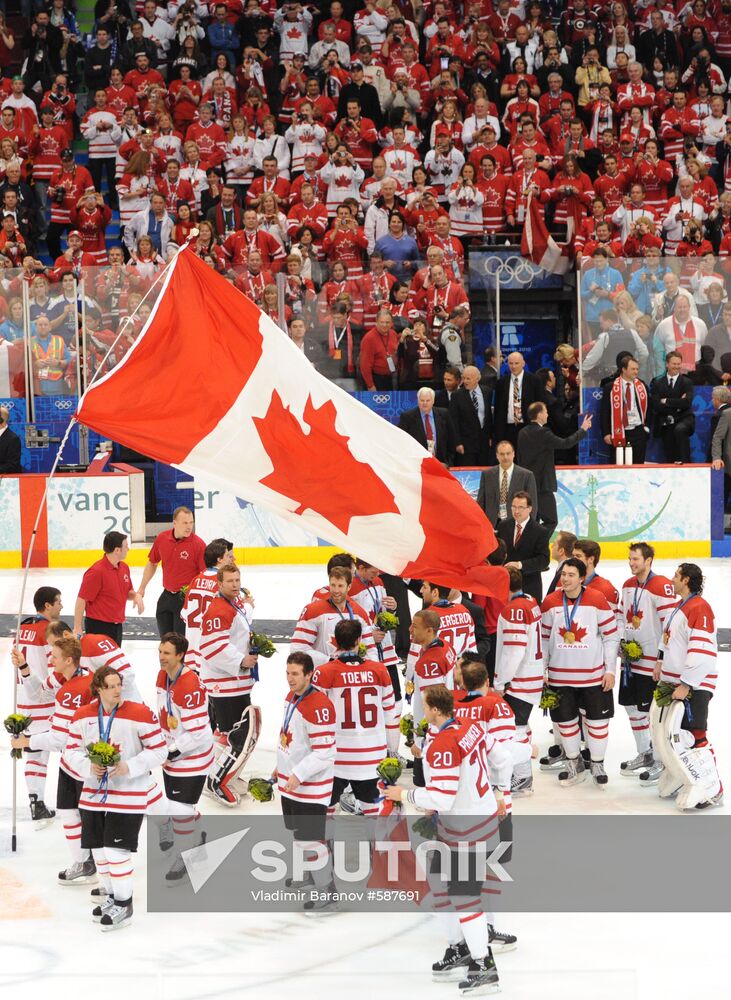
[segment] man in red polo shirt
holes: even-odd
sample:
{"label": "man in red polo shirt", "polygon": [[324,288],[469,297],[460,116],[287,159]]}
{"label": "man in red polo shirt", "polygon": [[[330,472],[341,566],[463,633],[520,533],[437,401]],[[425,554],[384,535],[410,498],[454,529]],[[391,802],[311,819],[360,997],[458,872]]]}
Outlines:
{"label": "man in red polo shirt", "polygon": [[158,564],[162,562],[163,578],[163,590],[157,603],[156,619],[160,637],[170,632],[185,634],[185,628],[180,614],[185,598],[183,590],[198,574],[203,573],[206,567],[204,557],[206,544],[194,531],[194,516],[189,508],[182,506],[173,511],[173,528],[162,532],[157,536],[148,556],[139,591],[140,598],[144,598],[147,587],[154,575]]}
{"label": "man in red polo shirt", "polygon": [[74,633],[80,637],[82,632],[107,635],[121,647],[124,620],[126,616],[126,602],[131,599],[140,616],[144,610],[143,598],[133,587],[129,567],[124,560],[129,550],[127,535],[113,530],[104,536],[103,546],[104,556],[85,571],[75,605],[74,624]]}

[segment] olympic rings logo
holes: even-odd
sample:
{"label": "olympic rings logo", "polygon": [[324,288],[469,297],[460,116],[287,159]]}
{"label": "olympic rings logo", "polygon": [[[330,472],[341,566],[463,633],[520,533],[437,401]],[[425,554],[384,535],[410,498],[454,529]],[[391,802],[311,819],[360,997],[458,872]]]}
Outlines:
{"label": "olympic rings logo", "polygon": [[3,400],[2,405],[10,411],[14,409],[16,405],[13,400]]}
{"label": "olympic rings logo", "polygon": [[390,402],[391,398],[390,394],[384,394],[382,395],[373,395],[372,400],[374,403],[381,404],[386,404]]}
{"label": "olympic rings logo", "polygon": [[600,400],[603,398],[603,394],[601,390],[597,389],[596,389],[592,391],[592,398],[595,400]]}
{"label": "olympic rings logo", "polygon": [[54,403],[55,409],[63,411],[67,411],[71,409],[76,405],[74,400],[66,399],[68,400],[56,400]]}
{"label": "olympic rings logo", "polygon": [[516,255],[502,259],[497,253],[492,255],[485,255],[485,259],[482,263],[482,269],[485,276],[499,279],[501,282],[505,280],[513,280],[523,285],[529,285],[542,270],[527,259]]}

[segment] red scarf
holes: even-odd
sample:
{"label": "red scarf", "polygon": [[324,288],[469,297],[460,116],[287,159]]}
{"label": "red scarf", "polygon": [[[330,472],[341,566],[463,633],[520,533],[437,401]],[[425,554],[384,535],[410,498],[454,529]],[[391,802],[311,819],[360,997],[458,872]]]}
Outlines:
{"label": "red scarf", "polygon": [[630,384],[620,377],[613,382],[610,399],[611,405],[610,413],[612,446],[616,447],[626,445],[626,429],[624,421],[625,411],[625,386],[631,384],[632,390],[636,395],[636,399],[643,425],[646,421],[648,400],[646,388],[640,379],[636,379]]}
{"label": "red scarf", "polygon": [[[336,343],[334,322],[330,319],[328,333],[328,346],[329,356],[335,360],[340,360],[342,353],[341,345],[342,343],[342,338]],[[347,372],[354,372],[352,333],[350,321],[348,321],[345,328],[345,332],[347,355]]]}
{"label": "red scarf", "polygon": [[684,335],[674,315],[672,318],[675,343],[675,349],[681,353],[683,364],[683,371],[692,370],[695,368],[696,360],[696,352],[697,334],[691,317],[686,324]]}

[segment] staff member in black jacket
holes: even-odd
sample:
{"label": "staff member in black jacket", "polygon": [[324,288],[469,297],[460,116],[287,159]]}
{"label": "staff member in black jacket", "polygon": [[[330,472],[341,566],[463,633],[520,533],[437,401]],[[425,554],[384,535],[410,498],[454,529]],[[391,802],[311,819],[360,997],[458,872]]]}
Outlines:
{"label": "staff member in black jacket", "polygon": [[592,416],[587,414],[578,430],[567,437],[561,438],[556,435],[547,427],[548,410],[544,402],[534,402],[528,409],[528,418],[530,422],[518,434],[518,464],[523,467],[532,471],[535,478],[538,495],[538,511],[536,517],[546,528],[550,537],[558,523],[555,494],[557,487],[554,452],[572,447],[586,434],[592,423]]}
{"label": "staff member in black jacket", "polygon": [[544,398],[541,385],[537,377],[525,370],[525,361],[521,352],[512,352],[507,358],[509,373],[498,379],[494,394],[495,440],[508,440],[516,447],[519,431],[526,424],[529,405]]}
{"label": "staff member in black jacket", "polygon": [[455,449],[455,434],[448,411],[434,406],[435,396],[434,390],[428,387],[422,387],[417,394],[417,407],[402,412],[399,417],[399,427],[415,439],[441,462],[447,465],[452,463]]}
{"label": "staff member in black jacket", "polygon": [[458,456],[454,463],[460,466],[486,466],[489,460],[489,449],[492,431],[491,396],[480,384],[481,373],[476,366],[465,366],[462,376],[462,386],[451,395],[449,410],[456,433],[456,451]]}
{"label": "staff member in black jacket", "polygon": [[550,562],[549,545],[549,536],[546,528],[531,517],[532,503],[529,493],[521,491],[514,495],[511,505],[511,517],[498,523],[496,530],[497,537],[503,540],[507,549],[506,569],[515,568],[523,572],[523,590],[532,596],[540,603],[543,595],[541,573],[548,568]]}
{"label": "staff member in black jacket", "polygon": [[690,462],[690,438],[695,428],[695,420],[692,407],[694,391],[694,387],[690,378],[681,372],[682,356],[680,352],[672,350],[666,356],[666,374],[653,380],[650,387],[653,407],[654,423],[653,434],[662,439],[666,462],[681,464]]}
{"label": "staff member in black jacket", "polygon": [[9,427],[10,410],[4,406],[0,406],[0,474],[17,474],[23,471],[20,463],[21,455],[21,445],[20,438]]}

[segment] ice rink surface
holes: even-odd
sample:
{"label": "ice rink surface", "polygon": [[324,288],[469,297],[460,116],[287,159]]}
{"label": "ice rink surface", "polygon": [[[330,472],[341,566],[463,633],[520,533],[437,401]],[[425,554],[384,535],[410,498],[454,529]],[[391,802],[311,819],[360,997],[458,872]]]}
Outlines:
{"label": "ice rink surface", "polygon": [[[327,1000],[355,1000],[376,995],[383,1000],[417,994],[424,1000],[459,996],[456,984],[432,984],[429,966],[443,954],[444,942],[435,918],[393,914],[345,914],[315,920],[300,915],[230,914],[186,915],[146,914],[144,835],[137,858],[133,925],[115,934],[103,935],[90,919],[89,887],[61,887],[55,877],[69,862],[59,821],[42,831],[32,832],[22,774],[19,770],[19,852],[10,855],[11,764],[4,733],[0,738],[0,997],[24,995],[64,999],[96,994],[104,1000],[174,998],[178,1000],[248,997],[276,1000],[304,996]],[[519,935],[518,950],[498,957],[503,995],[511,1000],[687,1000],[688,996],[728,997],[726,953],[731,933],[729,914],[686,914],[683,910],[683,878],[692,877],[692,854],[702,849],[704,824],[731,810],[731,791],[726,805],[710,814],[688,816],[688,852],[678,860],[678,872],[662,875],[678,880],[678,914],[521,914],[498,916],[497,926]],[[674,805],[617,773],[620,761],[636,753],[624,710],[619,709],[610,727],[606,791],[587,782],[572,789],[558,789],[556,776],[535,771],[535,795],[515,802],[515,814],[677,814]],[[245,567],[242,580],[255,596],[257,619],[295,619],[315,588],[325,583],[323,567]],[[262,706],[263,734],[246,774],[268,775],[272,770],[286,687],[283,674],[287,646],[278,646],[277,654],[262,665],[253,700]],[[731,782],[731,687],[728,680],[731,652],[719,655],[719,688],[711,706],[709,729],[722,777]],[[705,559],[706,596],[715,611],[718,628],[731,629],[731,562]],[[31,614],[33,591],[49,583],[63,590],[65,620],[71,621],[81,570],[33,570],[30,575],[24,611]],[[123,647],[135,666],[138,685],[153,706],[157,662],[155,641],[133,640]],[[17,613],[21,572],[0,570],[0,615]],[[8,655],[10,639],[0,639],[0,711],[4,717],[12,708],[12,675]],[[550,741],[547,719],[533,711],[534,741],[543,752]],[[628,575],[626,564],[605,562],[599,570],[618,587]],[[647,855],[648,911],[652,902],[652,844],[637,844]],[[148,590],[145,615],[154,615],[159,573]],[[55,803],[55,769],[52,762],[46,802]],[[676,562],[657,561],[654,570],[672,576]],[[204,796],[202,812],[226,811]],[[263,808],[245,798],[241,811]]]}

